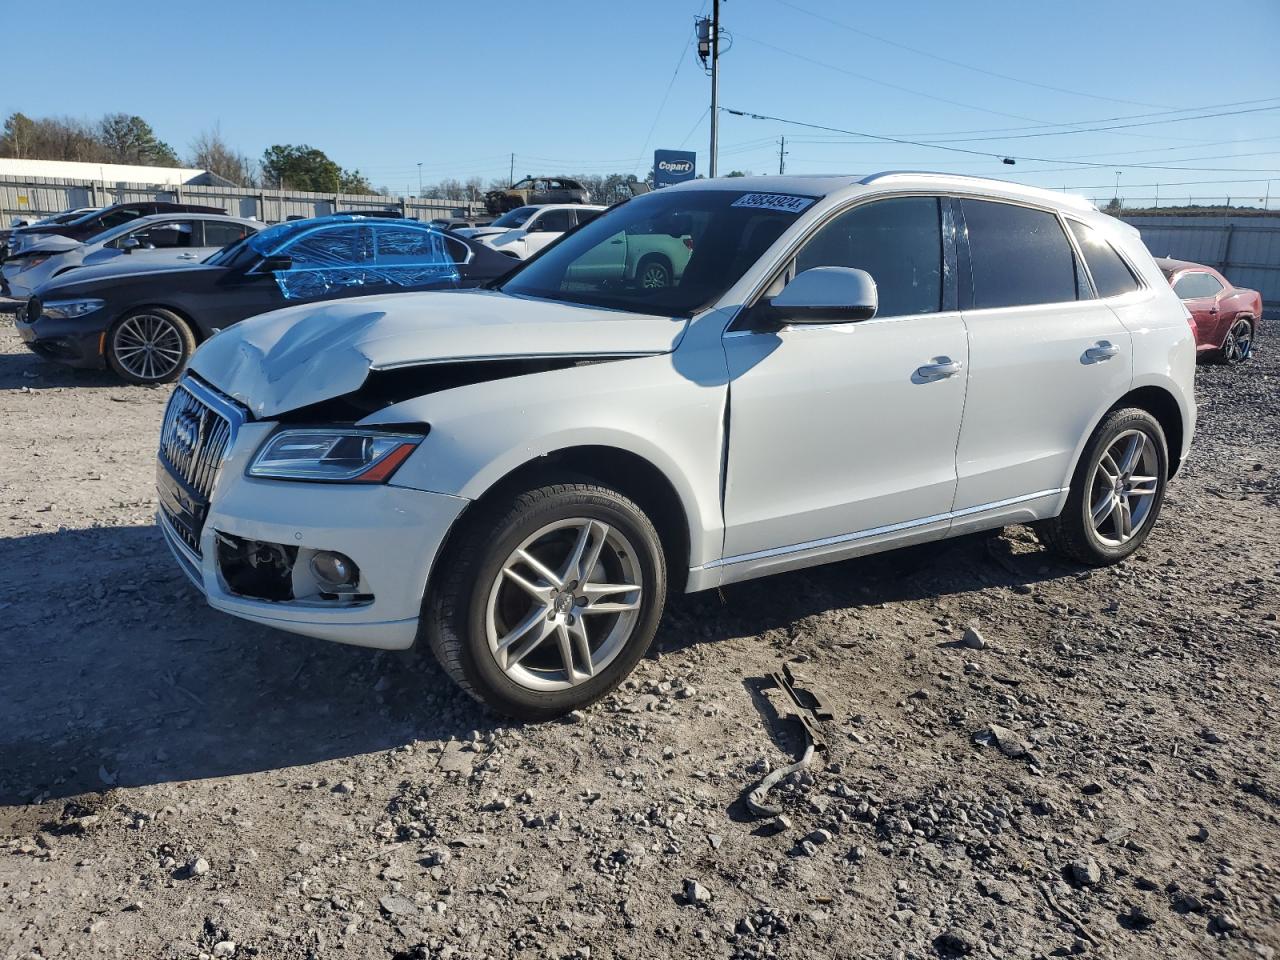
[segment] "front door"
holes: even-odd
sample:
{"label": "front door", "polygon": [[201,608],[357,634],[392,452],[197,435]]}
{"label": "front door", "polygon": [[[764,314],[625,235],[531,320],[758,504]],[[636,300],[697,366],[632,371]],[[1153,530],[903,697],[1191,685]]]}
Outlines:
{"label": "front door", "polygon": [[797,253],[794,272],[826,265],[860,267],[877,282],[880,307],[875,318],[858,322],[729,331],[724,339],[730,379],[728,460],[724,499],[726,580],[734,578],[733,566],[761,562],[761,554],[798,559],[856,551],[863,544],[889,538],[940,536],[946,531],[956,484],[955,451],[965,399],[968,352],[964,322],[955,305],[950,236],[944,249],[941,206],[936,197],[898,197],[863,204],[834,217]]}
{"label": "front door", "polygon": [[549,209],[541,212],[531,223],[526,225],[524,241],[524,256],[530,258],[573,227],[571,211],[567,209]]}

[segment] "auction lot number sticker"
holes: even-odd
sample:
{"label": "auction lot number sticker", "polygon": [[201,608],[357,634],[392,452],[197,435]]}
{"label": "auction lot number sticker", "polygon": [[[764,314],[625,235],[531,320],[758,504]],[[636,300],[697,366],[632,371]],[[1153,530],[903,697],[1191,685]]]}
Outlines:
{"label": "auction lot number sticker", "polygon": [[734,207],[743,207],[794,213],[800,213],[814,202],[814,198],[793,195],[762,193],[749,193],[741,196],[730,205]]}

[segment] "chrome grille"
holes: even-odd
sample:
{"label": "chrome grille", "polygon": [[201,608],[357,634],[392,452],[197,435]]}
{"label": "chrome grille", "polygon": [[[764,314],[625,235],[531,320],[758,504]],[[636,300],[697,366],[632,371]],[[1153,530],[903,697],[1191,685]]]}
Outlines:
{"label": "chrome grille", "polygon": [[165,413],[160,440],[160,453],[175,475],[191,487],[194,492],[207,501],[232,435],[232,423],[195,394],[184,381],[174,391]]}

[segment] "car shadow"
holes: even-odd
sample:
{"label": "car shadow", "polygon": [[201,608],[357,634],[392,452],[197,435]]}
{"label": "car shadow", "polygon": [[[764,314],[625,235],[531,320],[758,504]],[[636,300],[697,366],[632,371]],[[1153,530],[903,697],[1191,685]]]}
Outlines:
{"label": "car shadow", "polygon": [[[254,773],[370,754],[420,740],[466,739],[502,723],[457,689],[427,655],[377,651],[317,641],[254,625],[212,610],[180,574],[154,526],[126,526],[65,530],[0,540],[0,615],[6,635],[0,651],[0,805],[69,797],[90,791]],[[658,633],[656,649],[664,652],[766,631],[820,612],[1002,586],[1028,585],[1075,571],[1039,552],[1012,552],[983,535],[772,577],[767,590],[748,584],[674,599]]]}
{"label": "car shadow", "polygon": [[465,738],[498,722],[457,689],[428,656],[370,650],[308,639],[251,624],[212,610],[178,571],[155,527],[133,526],[71,530],[0,540],[0,614],[5,625],[0,656],[0,805],[66,797],[116,786],[135,786],[252,773],[363,755],[421,740]]}
{"label": "car shadow", "polygon": [[[129,386],[117,376],[109,371],[72,368],[42,358],[33,353],[0,354],[0,390],[36,390],[73,387],[124,387]],[[161,387],[139,387],[144,390],[165,388]]]}
{"label": "car shadow", "polygon": [[1033,593],[1035,583],[1083,574],[1085,569],[1044,551],[1027,527],[1011,527],[1008,537],[997,530],[928,543],[731,585],[724,588],[672,599],[655,642],[659,651],[666,654],[706,640],[752,635],[790,626],[810,616],[846,608],[856,613],[860,608],[1003,587],[1025,594]]}

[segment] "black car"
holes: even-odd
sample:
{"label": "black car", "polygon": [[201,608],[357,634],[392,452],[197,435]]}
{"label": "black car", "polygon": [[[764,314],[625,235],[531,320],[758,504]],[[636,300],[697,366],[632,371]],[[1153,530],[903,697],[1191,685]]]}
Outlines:
{"label": "black car", "polygon": [[249,317],[299,303],[384,293],[476,286],[511,271],[513,260],[477,242],[442,232],[416,221],[338,215],[281,223],[228,246],[199,264],[187,267],[158,266],[139,269],[113,265],[83,268],[55,279],[39,288],[18,313],[17,330],[30,349],[44,358],[73,366],[112,370],[131,383],[161,383],[176,380],[196,346],[219,329]]}
{"label": "black car", "polygon": [[59,235],[82,241],[118,225],[140,217],[161,213],[180,212],[226,214],[225,208],[161,201],[147,201],[136,203],[118,204],[94,211],[66,222],[53,222],[25,227],[13,231],[9,244],[12,254],[21,250],[20,244],[28,243],[47,235]]}

